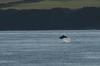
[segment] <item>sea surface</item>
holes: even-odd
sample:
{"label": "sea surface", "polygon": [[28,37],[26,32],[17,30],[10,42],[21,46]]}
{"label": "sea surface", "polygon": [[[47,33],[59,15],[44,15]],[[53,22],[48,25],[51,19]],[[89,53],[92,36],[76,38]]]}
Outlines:
{"label": "sea surface", "polygon": [[[40,30],[41,31],[0,31],[0,66],[100,66],[100,30],[48,30],[44,31]],[[68,37],[72,39],[72,42],[68,43],[63,42],[61,39],[58,38],[62,35],[64,35],[63,34],[68,36]]]}

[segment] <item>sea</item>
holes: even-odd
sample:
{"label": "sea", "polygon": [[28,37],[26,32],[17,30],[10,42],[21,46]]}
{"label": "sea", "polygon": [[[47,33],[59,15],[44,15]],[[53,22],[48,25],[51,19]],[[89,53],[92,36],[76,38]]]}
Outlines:
{"label": "sea", "polygon": [[[35,30],[33,31],[0,31],[0,66],[100,66],[100,30]],[[58,38],[62,35],[64,35],[68,36],[71,40],[71,42],[67,43],[60,39]]]}

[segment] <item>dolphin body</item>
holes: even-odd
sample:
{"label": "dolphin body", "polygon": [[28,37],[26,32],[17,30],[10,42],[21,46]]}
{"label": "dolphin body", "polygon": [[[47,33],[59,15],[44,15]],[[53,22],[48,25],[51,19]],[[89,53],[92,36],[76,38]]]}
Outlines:
{"label": "dolphin body", "polygon": [[64,35],[60,36],[59,39],[61,39],[66,43],[72,42],[70,41],[72,40],[68,37]]}

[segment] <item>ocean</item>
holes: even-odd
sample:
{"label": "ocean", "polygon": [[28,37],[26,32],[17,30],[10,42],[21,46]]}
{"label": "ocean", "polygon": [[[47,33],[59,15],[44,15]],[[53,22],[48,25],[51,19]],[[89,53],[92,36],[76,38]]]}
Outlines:
{"label": "ocean", "polygon": [[[100,30],[38,30],[36,31],[0,31],[0,66],[100,66]],[[60,39],[59,38],[61,35],[65,35],[72,39],[70,43],[66,43]]]}

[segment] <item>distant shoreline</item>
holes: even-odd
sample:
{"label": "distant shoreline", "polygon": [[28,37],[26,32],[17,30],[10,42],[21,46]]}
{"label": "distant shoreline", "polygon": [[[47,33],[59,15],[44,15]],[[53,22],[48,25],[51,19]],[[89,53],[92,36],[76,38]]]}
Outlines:
{"label": "distant shoreline", "polygon": [[76,9],[84,7],[100,7],[100,1],[98,0],[13,0],[15,1],[11,0],[12,1],[8,0],[7,1],[9,2],[4,1],[7,3],[0,3],[0,8],[3,9],[16,9],[20,10],[27,9],[46,9],[59,8],[65,8]]}
{"label": "distant shoreline", "polygon": [[0,30],[1,31],[75,31],[73,30],[78,31],[100,31],[100,29],[65,29],[67,30],[59,29],[61,30],[57,29],[53,29],[43,30],[36,29],[38,30]]}

